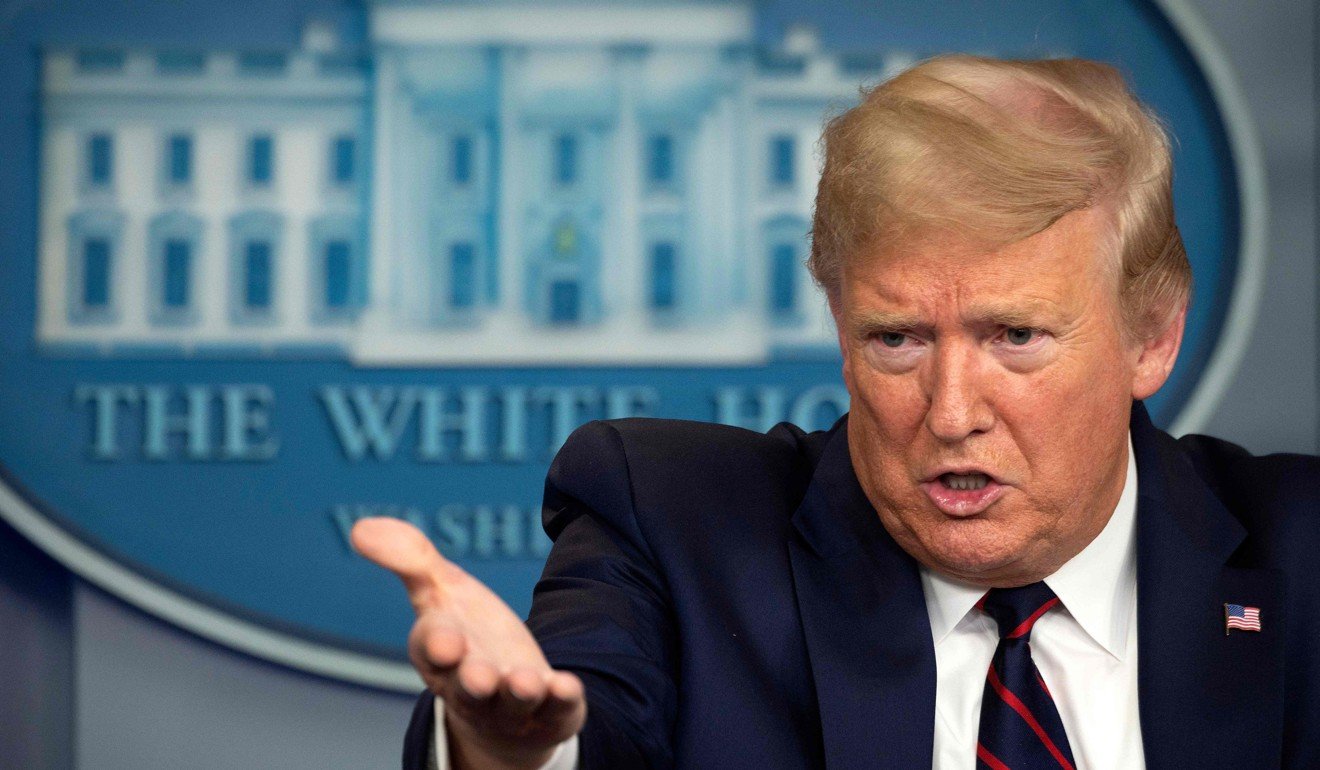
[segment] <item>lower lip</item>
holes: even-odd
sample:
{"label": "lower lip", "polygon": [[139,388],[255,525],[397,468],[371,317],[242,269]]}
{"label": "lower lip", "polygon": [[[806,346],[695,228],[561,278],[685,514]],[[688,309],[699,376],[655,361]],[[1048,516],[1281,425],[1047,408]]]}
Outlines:
{"label": "lower lip", "polygon": [[924,482],[920,485],[934,505],[945,515],[958,518],[970,517],[982,513],[1001,497],[1007,488],[1003,485],[992,481],[982,488],[973,490],[955,490],[943,484],[939,479],[932,481]]}

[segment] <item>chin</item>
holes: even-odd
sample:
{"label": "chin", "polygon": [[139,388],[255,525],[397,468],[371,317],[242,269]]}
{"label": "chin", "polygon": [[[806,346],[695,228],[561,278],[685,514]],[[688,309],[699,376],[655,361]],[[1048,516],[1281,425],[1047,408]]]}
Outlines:
{"label": "chin", "polygon": [[952,532],[937,532],[930,542],[924,543],[927,552],[931,558],[930,567],[956,577],[972,580],[982,577],[994,577],[1009,570],[1011,566],[1022,559],[1025,542],[1020,534],[1005,533],[986,522],[959,521],[949,523],[955,525]]}

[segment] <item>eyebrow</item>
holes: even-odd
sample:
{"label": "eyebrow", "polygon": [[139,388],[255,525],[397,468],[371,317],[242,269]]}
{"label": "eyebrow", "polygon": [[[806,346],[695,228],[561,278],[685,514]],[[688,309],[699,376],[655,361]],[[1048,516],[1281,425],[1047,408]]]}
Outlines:
{"label": "eyebrow", "polygon": [[1008,328],[1024,328],[1047,324],[1058,316],[1045,303],[1033,302],[1026,306],[1004,307],[984,307],[973,310],[966,318],[966,323],[971,326],[998,326]]}
{"label": "eyebrow", "polygon": [[865,335],[872,335],[890,332],[908,330],[926,326],[918,316],[905,314],[880,311],[870,311],[852,315],[850,325],[857,333]]}
{"label": "eyebrow", "polygon": [[[963,324],[972,327],[997,326],[1007,328],[1027,328],[1060,322],[1058,308],[1044,301],[1028,300],[1010,305],[989,304],[973,309],[963,317]],[[881,311],[868,311],[851,315],[851,326],[858,334],[869,335],[929,328],[931,324],[918,315],[899,312]]]}
{"label": "eyebrow", "polygon": [[1075,310],[1071,310],[1065,305],[1035,297],[1021,297],[1009,302],[988,302],[971,308],[965,316],[965,323],[974,326],[997,326],[1005,328],[1055,327],[1069,326],[1076,320],[1074,316]]}

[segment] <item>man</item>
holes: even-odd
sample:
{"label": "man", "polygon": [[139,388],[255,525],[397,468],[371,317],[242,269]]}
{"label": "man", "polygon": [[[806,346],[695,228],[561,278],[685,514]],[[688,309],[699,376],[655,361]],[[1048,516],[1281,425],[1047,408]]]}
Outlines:
{"label": "man", "polygon": [[400,521],[367,520],[354,529],[355,547],[402,577],[419,616],[408,645],[427,687],[409,731],[404,764],[423,767],[431,750],[454,767],[953,768],[1320,767],[1320,665],[1310,649],[1320,635],[1320,470],[1314,457],[1252,457],[1232,445],[1198,436],[1175,441],[1152,426],[1140,402],[1160,389],[1177,358],[1190,288],[1189,268],[1171,210],[1171,161],[1165,136],[1110,67],[1083,61],[1010,62],[948,56],[923,63],[872,91],[827,127],[810,268],[826,291],[837,324],[852,412],[827,433],[807,434],[785,425],[763,435],[726,427],[653,420],[589,424],[565,443],[546,480],[545,527],[555,542],[525,628],[503,603]]}

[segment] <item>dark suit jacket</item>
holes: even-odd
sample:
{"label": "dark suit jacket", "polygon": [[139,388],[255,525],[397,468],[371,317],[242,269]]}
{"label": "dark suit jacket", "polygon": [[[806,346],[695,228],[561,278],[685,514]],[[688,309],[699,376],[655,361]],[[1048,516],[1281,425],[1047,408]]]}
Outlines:
{"label": "dark suit jacket", "polygon": [[[580,739],[583,768],[927,768],[931,767],[936,674],[933,646],[917,565],[887,534],[853,474],[844,418],[829,432],[808,434],[784,424],[764,435],[722,426],[659,420],[600,421],[580,428],[557,455],[546,484],[544,524],[554,543],[527,622],[552,665],[579,673],[587,687],[589,715]],[[1175,440],[1153,427],[1142,405],[1135,404],[1131,428],[1139,479],[1137,524],[1140,721],[1148,768],[1320,768],[1320,461],[1302,456],[1253,457],[1234,445],[1200,436]],[[404,767],[423,767],[433,718],[430,695],[422,694],[406,739]],[[1225,633],[1224,602],[1260,607],[1263,631]]]}

